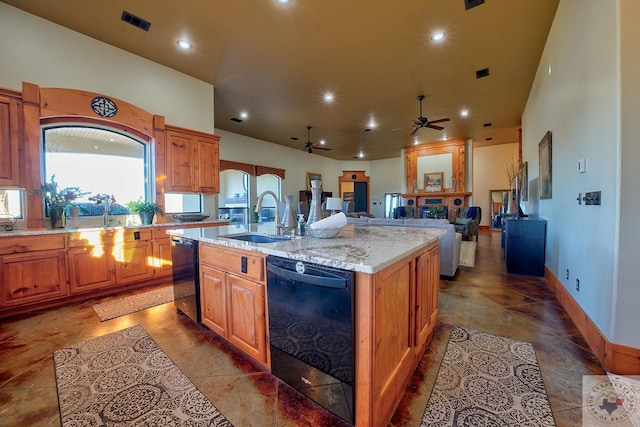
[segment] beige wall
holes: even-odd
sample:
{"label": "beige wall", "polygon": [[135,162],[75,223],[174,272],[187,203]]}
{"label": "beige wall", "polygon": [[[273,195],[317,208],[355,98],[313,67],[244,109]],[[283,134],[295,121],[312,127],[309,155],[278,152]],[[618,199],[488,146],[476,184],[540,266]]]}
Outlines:
{"label": "beige wall", "polygon": [[490,213],[491,209],[490,190],[509,188],[509,183],[505,171],[505,165],[512,161],[518,162],[519,143],[515,142],[510,144],[493,145],[481,147],[475,147],[473,151],[473,205],[481,207],[482,213],[481,226],[489,226],[491,221]]}

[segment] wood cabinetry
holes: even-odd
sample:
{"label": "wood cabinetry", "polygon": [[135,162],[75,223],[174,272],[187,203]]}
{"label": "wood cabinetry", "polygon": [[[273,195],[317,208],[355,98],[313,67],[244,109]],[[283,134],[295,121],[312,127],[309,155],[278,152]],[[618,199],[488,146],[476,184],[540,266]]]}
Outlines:
{"label": "wood cabinetry", "polygon": [[373,275],[358,273],[356,295],[356,382],[355,386],[356,400],[356,426],[386,426],[404,392],[405,387],[416,367],[433,333],[437,315],[437,296],[439,277],[438,247],[435,243],[424,251],[406,258]]}
{"label": "wood cabinetry", "polygon": [[104,230],[69,233],[69,277],[71,293],[76,293],[140,281],[152,278],[154,273],[151,228],[136,229]]}
{"label": "wood cabinetry", "polygon": [[12,307],[52,299],[61,298],[68,294],[64,237],[60,235],[45,238],[25,237],[12,237],[0,239],[0,284],[2,291],[0,298],[0,306]]}
{"label": "wood cabinetry", "polygon": [[165,191],[200,193],[219,193],[219,137],[190,130],[166,126],[166,176]]}
{"label": "wood cabinetry", "polygon": [[4,89],[0,89],[0,186],[19,186],[19,139],[21,134],[20,121],[20,114],[21,100],[20,95]]}
{"label": "wood cabinetry", "polygon": [[269,354],[267,350],[268,337],[266,317],[265,270],[265,257],[260,254],[200,243],[200,279],[202,314],[202,323],[238,347],[256,360],[267,366],[269,362]]}

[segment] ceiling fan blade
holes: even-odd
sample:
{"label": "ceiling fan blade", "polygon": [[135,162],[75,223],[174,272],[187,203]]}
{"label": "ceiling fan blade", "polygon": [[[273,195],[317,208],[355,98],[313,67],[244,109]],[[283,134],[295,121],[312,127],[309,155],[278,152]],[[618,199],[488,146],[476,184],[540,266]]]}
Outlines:
{"label": "ceiling fan blade", "polygon": [[419,130],[421,126],[417,126],[410,132],[409,136],[411,136],[415,135],[418,130]]}
{"label": "ceiling fan blade", "polygon": [[430,124],[427,124],[426,127],[438,130],[442,130],[445,128],[443,127]]}
{"label": "ceiling fan blade", "polygon": [[442,118],[444,119],[432,120],[434,121],[430,121],[428,122],[432,124],[434,123],[447,122],[451,120],[448,118]]}
{"label": "ceiling fan blade", "polygon": [[331,148],[317,146],[313,146],[313,149],[323,150],[327,150],[328,151],[333,149]]}

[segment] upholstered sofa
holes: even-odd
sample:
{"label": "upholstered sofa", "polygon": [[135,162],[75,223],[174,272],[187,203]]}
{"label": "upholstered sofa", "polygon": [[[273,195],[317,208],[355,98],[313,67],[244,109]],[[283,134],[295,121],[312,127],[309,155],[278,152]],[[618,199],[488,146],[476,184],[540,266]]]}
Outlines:
{"label": "upholstered sofa", "polygon": [[459,262],[462,238],[462,234],[455,232],[455,226],[445,219],[391,219],[360,217],[361,218],[347,217],[347,222],[355,225],[376,226],[396,226],[417,227],[434,228],[446,230],[446,234],[439,238],[440,252],[440,273],[442,276],[453,277],[457,270]]}

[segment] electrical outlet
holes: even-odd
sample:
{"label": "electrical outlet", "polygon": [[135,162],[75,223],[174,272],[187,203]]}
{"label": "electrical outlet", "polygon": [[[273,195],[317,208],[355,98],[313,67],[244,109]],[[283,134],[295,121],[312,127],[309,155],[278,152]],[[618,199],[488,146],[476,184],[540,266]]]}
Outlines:
{"label": "electrical outlet", "polygon": [[579,293],[580,289],[580,283],[579,279],[576,279],[576,291],[578,291]]}
{"label": "electrical outlet", "polygon": [[566,269],[566,280],[569,280],[570,276],[570,274],[569,269]]}

